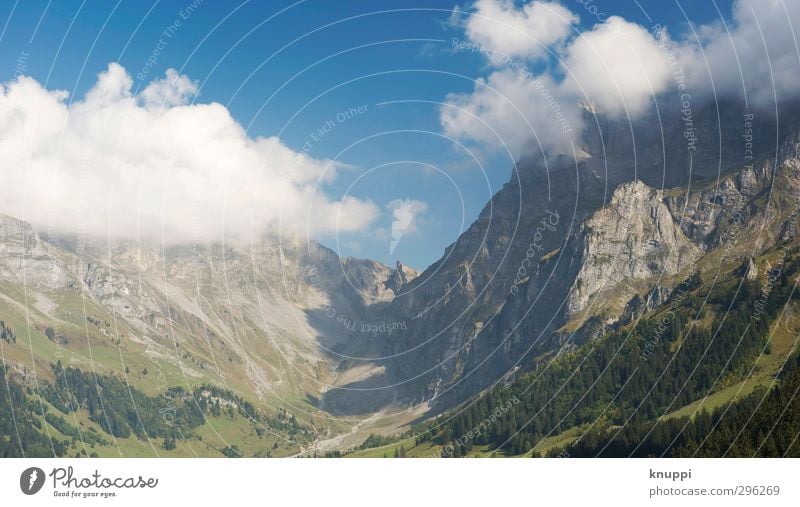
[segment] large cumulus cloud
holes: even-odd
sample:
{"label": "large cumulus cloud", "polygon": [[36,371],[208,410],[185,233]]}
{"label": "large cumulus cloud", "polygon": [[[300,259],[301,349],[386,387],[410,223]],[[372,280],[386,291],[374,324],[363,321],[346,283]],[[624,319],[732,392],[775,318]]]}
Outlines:
{"label": "large cumulus cloud", "polygon": [[246,239],[280,227],[289,234],[319,234],[337,229],[344,231],[363,228],[380,213],[373,203],[352,198],[339,201],[329,199],[319,189],[334,178],[340,165],[324,160],[316,160],[290,149],[275,137],[250,137],[221,103],[189,104],[197,89],[196,83],[172,70],[139,93],[132,93],[132,78],[120,65],[111,63],[81,100],[70,102],[67,92],[48,90],[32,78],[21,76],[0,88],[0,179],[0,212],[23,219],[49,231],[92,234],[123,238],[152,236],[170,241]]}

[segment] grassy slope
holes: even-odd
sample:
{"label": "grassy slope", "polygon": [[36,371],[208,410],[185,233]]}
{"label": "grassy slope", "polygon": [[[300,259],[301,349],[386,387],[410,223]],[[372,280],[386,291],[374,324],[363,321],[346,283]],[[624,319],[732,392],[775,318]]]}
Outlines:
{"label": "grassy slope", "polygon": [[[223,385],[227,388],[245,388],[244,378],[221,378],[209,370],[202,370],[199,376],[195,365],[190,365],[193,374],[187,374],[174,362],[148,352],[143,345],[128,338],[136,333],[101,306],[77,293],[53,293],[45,296],[55,307],[52,315],[46,315],[36,307],[37,295],[5,282],[0,288],[0,318],[16,335],[16,343],[0,342],[0,356],[6,363],[25,365],[33,399],[41,402],[53,415],[61,415],[68,423],[82,431],[96,430],[110,445],[85,445],[80,441],[70,443],[68,455],[96,453],[99,457],[148,457],[161,456],[180,457],[203,456],[222,456],[221,449],[235,444],[245,456],[266,455],[281,456],[296,453],[300,445],[272,428],[263,428],[263,436],[258,436],[255,424],[238,414],[232,419],[227,416],[208,417],[207,422],[196,430],[197,438],[177,441],[175,450],[162,449],[162,439],[140,440],[134,436],[116,439],[103,432],[98,425],[88,419],[88,413],[81,411],[71,414],[63,414],[36,395],[34,378],[50,382],[54,381],[51,365],[57,361],[100,374],[121,374],[127,369],[126,380],[134,387],[151,396],[161,393],[169,386],[182,386],[189,390],[206,383]],[[44,332],[49,325],[69,339],[69,344],[61,345],[47,338]],[[55,440],[72,440],[45,422],[40,414],[45,431]],[[85,319],[87,315],[101,324],[95,324]],[[293,400],[307,406],[304,400]]]}

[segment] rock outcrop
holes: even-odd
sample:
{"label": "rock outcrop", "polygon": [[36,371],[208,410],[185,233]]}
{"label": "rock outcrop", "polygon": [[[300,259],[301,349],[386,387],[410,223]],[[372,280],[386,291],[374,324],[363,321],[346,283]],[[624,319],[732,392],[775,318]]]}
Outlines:
{"label": "rock outcrop", "polygon": [[67,274],[67,267],[64,261],[58,254],[57,249],[44,242],[29,224],[15,218],[0,215],[0,278],[9,279],[35,289],[55,289],[65,287],[69,281]]}
{"label": "rock outcrop", "polygon": [[343,284],[356,293],[365,305],[390,302],[401,292],[403,287],[419,275],[416,271],[403,265],[398,261],[394,270],[376,261],[365,259],[359,259],[348,257],[341,262],[344,276]]}
{"label": "rock outcrop", "polygon": [[627,283],[642,280],[655,280],[677,274],[699,259],[704,250],[686,237],[665,203],[662,191],[655,190],[637,180],[622,185],[615,191],[609,204],[596,212],[585,222],[583,263],[568,296],[568,318],[584,310],[592,297],[615,291],[615,296],[627,300],[636,293]]}

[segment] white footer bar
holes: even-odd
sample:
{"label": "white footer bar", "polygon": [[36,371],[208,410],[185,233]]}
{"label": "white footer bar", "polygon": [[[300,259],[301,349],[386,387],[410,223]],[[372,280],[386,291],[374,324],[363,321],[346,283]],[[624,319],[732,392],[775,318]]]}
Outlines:
{"label": "white footer bar", "polygon": [[0,459],[0,497],[3,505],[95,505],[122,506],[163,505],[167,502],[192,502],[197,505],[312,505],[355,507],[364,506],[473,505],[547,505],[557,501],[569,505],[633,505],[700,505],[707,506],[758,505],[800,505],[800,459],[642,459],[638,460],[500,459],[186,459]]}

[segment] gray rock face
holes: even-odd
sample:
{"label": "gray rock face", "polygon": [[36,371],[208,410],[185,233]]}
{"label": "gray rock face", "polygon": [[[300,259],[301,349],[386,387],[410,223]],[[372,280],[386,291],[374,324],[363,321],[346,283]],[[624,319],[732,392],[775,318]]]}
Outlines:
{"label": "gray rock face", "polygon": [[376,261],[365,259],[359,259],[348,257],[342,261],[342,265],[344,277],[343,283],[358,294],[365,305],[390,302],[401,292],[403,287],[419,275],[416,271],[403,265],[398,261],[396,265],[396,269],[392,269]]}
{"label": "gray rock face", "polygon": [[738,189],[734,181],[726,178],[713,188],[698,192],[683,192],[674,196],[668,197],[666,201],[672,213],[679,218],[679,224],[684,234],[693,241],[697,243],[704,243],[711,238],[721,216],[727,214],[732,217],[736,216],[737,220],[744,221],[744,206],[746,199]]}
{"label": "gray rock face", "polygon": [[624,310],[620,316],[619,321],[629,322],[638,318],[650,311],[667,302],[674,290],[657,284],[643,297],[638,294],[634,295],[627,303]]}
{"label": "gray rock face", "polygon": [[396,268],[392,271],[387,279],[384,283],[385,287],[390,290],[396,295],[401,294],[404,287],[409,283],[419,276],[420,273],[412,268],[404,265],[399,261],[396,262]]}
{"label": "gray rock face", "polygon": [[766,189],[771,183],[774,166],[774,162],[767,160],[754,165],[746,165],[734,176],[720,179],[719,183],[697,191],[687,191],[675,193],[667,198],[666,202],[684,234],[694,242],[704,244],[706,248],[718,247],[726,238],[716,233],[722,223],[731,225],[728,231],[732,233],[735,228],[749,221],[752,217],[752,210],[746,205],[751,199]]}
{"label": "gray rock face", "polygon": [[639,180],[618,186],[609,204],[596,212],[585,222],[583,263],[568,296],[567,319],[584,310],[592,297],[599,296],[610,290],[617,289],[624,292],[616,296],[628,299],[635,293],[627,288],[626,281],[656,279],[679,273],[700,258],[703,251],[686,237],[673,217],[664,201],[663,192],[650,188]]}
{"label": "gray rock face", "polygon": [[0,215],[0,278],[9,279],[21,284],[34,288],[55,289],[64,287],[68,284],[67,267],[55,248],[43,242],[28,223],[9,217]]}

